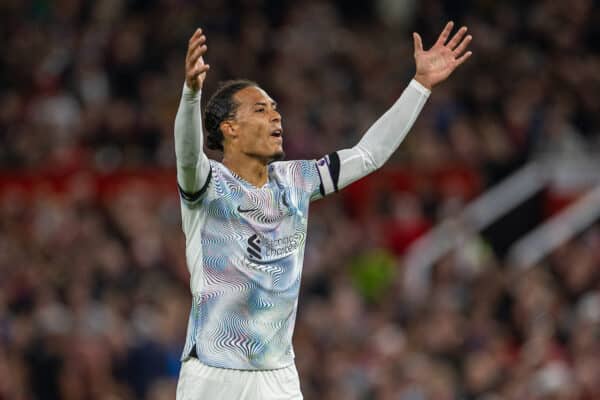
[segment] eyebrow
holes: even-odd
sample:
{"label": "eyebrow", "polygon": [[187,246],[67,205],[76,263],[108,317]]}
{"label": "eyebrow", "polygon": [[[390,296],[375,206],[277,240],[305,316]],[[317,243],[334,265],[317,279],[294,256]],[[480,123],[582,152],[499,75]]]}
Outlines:
{"label": "eyebrow", "polygon": [[[267,105],[267,103],[265,102],[257,102],[256,101],[255,106],[262,106],[266,107]],[[277,106],[277,102],[273,101],[272,100],[271,105],[274,107],[272,108],[276,108]]]}

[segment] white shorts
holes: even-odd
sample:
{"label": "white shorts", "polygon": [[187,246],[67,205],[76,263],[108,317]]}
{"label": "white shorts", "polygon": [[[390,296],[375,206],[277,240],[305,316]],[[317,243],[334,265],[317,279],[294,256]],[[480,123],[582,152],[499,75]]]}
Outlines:
{"label": "white shorts", "polygon": [[302,400],[303,398],[300,388],[299,377],[295,365],[276,370],[256,371],[247,371],[218,368],[207,366],[194,357],[183,362],[177,387],[176,400]]}

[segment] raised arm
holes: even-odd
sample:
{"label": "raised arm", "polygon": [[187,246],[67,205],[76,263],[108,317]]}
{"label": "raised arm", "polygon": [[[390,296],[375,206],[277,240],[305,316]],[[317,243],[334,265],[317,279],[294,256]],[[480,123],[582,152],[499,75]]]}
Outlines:
{"label": "raised arm", "polygon": [[209,65],[204,63],[203,56],[207,50],[206,38],[201,29],[197,29],[189,41],[185,64],[185,82],[181,99],[175,120],[174,135],[177,170],[177,179],[181,195],[185,200],[192,201],[196,200],[201,194],[210,177],[210,166],[209,161],[203,150],[203,136],[200,106],[201,90]]}
{"label": "raised arm", "polygon": [[351,148],[338,151],[327,156],[324,160],[320,160],[317,164],[322,183],[321,194],[327,194],[340,189],[380,168],[396,150],[411,128],[429,96],[431,88],[445,79],[472,54],[465,51],[471,39],[470,35],[465,36],[467,28],[463,27],[448,41],[454,23],[449,22],[439,36],[433,47],[427,51],[423,50],[421,38],[418,33],[413,34],[416,69],[415,76],[392,107],[377,120],[367,131],[357,145]]}

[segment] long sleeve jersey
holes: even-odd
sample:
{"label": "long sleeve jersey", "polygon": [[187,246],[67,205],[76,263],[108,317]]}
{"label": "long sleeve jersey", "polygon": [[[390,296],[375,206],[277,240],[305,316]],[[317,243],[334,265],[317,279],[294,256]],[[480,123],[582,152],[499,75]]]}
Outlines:
{"label": "long sleeve jersey", "polygon": [[354,147],[333,152],[319,159],[274,162],[268,165],[268,182],[262,187],[255,187],[231,171],[224,164],[208,159],[202,149],[203,138],[200,109],[200,92],[195,93],[185,86],[175,122],[175,144],[177,163],[177,177],[181,201],[182,227],[186,237],[186,258],[191,277],[190,287],[193,297],[185,347],[182,356],[183,360],[195,353],[201,362],[216,367],[245,370],[265,370],[283,368],[293,363],[292,338],[296,315],[306,239],[309,208],[310,202],[339,190],[381,167],[398,147],[412,126],[429,96],[430,91],[413,79],[392,107],[375,122]]}

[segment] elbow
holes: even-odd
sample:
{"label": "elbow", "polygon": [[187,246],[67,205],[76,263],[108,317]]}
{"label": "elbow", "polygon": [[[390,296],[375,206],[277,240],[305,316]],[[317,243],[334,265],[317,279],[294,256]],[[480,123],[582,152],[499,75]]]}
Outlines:
{"label": "elbow", "polygon": [[385,161],[378,161],[380,162],[373,160],[365,162],[366,168],[368,172],[369,173],[370,173],[374,172],[382,167],[385,163]]}
{"label": "elbow", "polygon": [[386,163],[388,158],[381,158],[377,159],[374,159],[373,162],[373,171],[376,170],[380,169]]}
{"label": "elbow", "polygon": [[378,157],[373,155],[368,149],[364,147],[360,145],[355,146],[356,149],[360,154],[363,161],[363,164],[367,173],[371,173],[379,169],[384,165],[387,160],[387,157]]}

